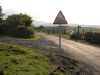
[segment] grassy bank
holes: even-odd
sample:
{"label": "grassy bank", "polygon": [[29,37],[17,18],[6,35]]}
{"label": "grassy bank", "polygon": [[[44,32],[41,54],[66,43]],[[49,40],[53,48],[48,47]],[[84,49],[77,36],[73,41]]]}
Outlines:
{"label": "grassy bank", "polygon": [[[0,43],[0,75],[47,75],[51,74],[49,73],[53,71],[53,67],[51,67],[51,62],[49,62],[47,58],[41,53],[35,50],[32,50],[22,47],[10,45],[4,43]],[[55,73],[58,75],[62,75],[64,74],[58,71],[59,74]]]}

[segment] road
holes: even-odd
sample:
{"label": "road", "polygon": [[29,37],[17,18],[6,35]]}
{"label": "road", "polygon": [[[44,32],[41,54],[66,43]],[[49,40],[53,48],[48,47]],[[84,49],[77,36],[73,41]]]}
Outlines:
{"label": "road", "polygon": [[[82,62],[84,62],[90,65],[92,65],[90,66],[94,68],[99,72],[95,72],[95,75],[100,75],[100,48],[99,47],[95,47],[90,45],[85,44],[73,41],[64,39],[62,37],[62,49],[66,52],[71,54],[73,58],[74,57],[77,61],[78,60]],[[58,40],[60,39],[57,37],[52,35],[42,34],[44,33],[40,33],[38,34],[45,38],[51,41],[52,41],[57,44],[60,42]]]}

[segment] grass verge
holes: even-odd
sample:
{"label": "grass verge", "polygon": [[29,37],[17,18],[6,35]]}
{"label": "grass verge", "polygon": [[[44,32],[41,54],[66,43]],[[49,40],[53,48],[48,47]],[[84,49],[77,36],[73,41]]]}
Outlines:
{"label": "grass verge", "polygon": [[[33,49],[33,50],[27,48],[14,45],[4,44],[6,43],[0,43],[0,75],[49,75],[51,71],[52,72],[54,70],[52,66],[51,67],[51,62],[49,61],[48,60],[42,53],[37,51]],[[58,72],[58,73],[55,74],[57,75],[63,75],[63,74],[62,72]],[[54,73],[53,75],[55,75]]]}
{"label": "grass verge", "polygon": [[34,35],[33,38],[26,38],[28,39],[24,38],[19,38],[10,36],[6,36],[0,37],[1,40],[6,40],[4,39],[8,40],[7,39],[11,40],[9,39],[14,40],[12,39],[17,40],[37,40],[41,39],[41,36],[37,35]]}

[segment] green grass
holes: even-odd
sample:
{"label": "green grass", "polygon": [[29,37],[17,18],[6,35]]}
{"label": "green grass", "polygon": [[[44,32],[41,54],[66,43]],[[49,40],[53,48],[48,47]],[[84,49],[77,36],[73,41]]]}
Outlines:
{"label": "green grass", "polygon": [[18,40],[38,40],[42,38],[38,35],[34,35],[33,38],[26,38],[28,39],[20,38],[15,38]]}
{"label": "green grass", "polygon": [[33,38],[26,38],[28,39],[24,38],[20,38],[8,36],[0,37],[1,40],[6,39],[7,39],[11,40],[9,39],[14,40],[38,40],[42,38],[38,35],[34,35]]}
{"label": "green grass", "polygon": [[[37,51],[33,49],[34,50],[31,50],[27,48],[22,47],[13,45],[9,45],[4,43],[0,43],[0,75],[50,75],[48,74],[54,70],[52,66],[51,68],[51,62],[49,61],[48,60],[42,53]],[[57,74],[54,75],[63,75],[63,73],[58,71]]]}

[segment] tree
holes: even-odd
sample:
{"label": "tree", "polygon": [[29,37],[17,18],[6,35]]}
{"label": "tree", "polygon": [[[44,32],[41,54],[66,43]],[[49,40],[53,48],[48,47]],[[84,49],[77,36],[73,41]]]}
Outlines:
{"label": "tree", "polygon": [[2,13],[2,6],[0,6],[0,35],[3,31],[5,21],[3,19],[4,13]]}
{"label": "tree", "polygon": [[2,6],[0,6],[0,26],[3,22],[3,19],[4,13],[2,13]]}
{"label": "tree", "polygon": [[19,15],[20,19],[20,24],[25,26],[26,27],[30,27],[32,23],[31,17],[25,14],[20,13]]}
{"label": "tree", "polygon": [[21,14],[15,14],[11,15],[6,18],[6,25],[11,27],[16,28],[20,26],[26,27],[30,27],[32,23],[32,18],[29,16],[25,14],[19,13]]}
{"label": "tree", "polygon": [[34,34],[34,30],[32,26],[32,19],[29,15],[20,13],[21,14],[14,14],[7,17],[5,22],[6,22],[4,31],[5,29],[4,33],[5,31],[5,34],[13,36],[25,38],[29,38],[33,36]]}
{"label": "tree", "polygon": [[39,25],[39,29],[44,29],[44,26],[42,24],[40,27]]}
{"label": "tree", "polygon": [[20,21],[19,23],[20,19],[19,16],[16,14],[15,14],[8,16],[6,19],[6,25],[9,27],[15,28],[19,26],[20,25]]}
{"label": "tree", "polygon": [[42,25],[38,27],[39,31],[43,31],[45,29],[43,25]]}

